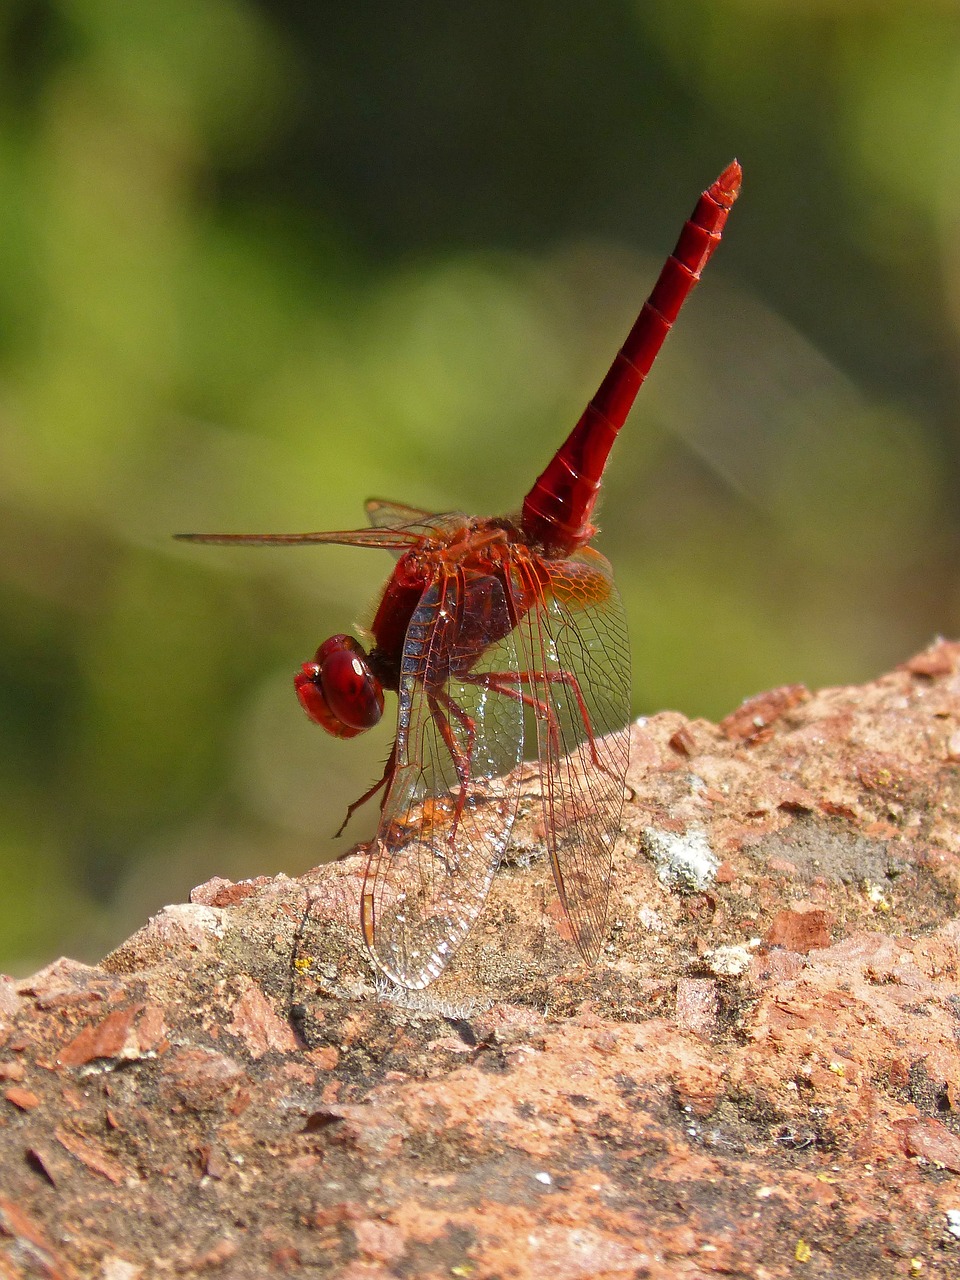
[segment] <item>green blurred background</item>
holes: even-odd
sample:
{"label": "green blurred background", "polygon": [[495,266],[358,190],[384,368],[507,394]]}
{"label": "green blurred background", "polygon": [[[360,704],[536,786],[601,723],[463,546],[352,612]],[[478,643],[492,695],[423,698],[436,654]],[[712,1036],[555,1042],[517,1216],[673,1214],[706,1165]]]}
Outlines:
{"label": "green blurred background", "polygon": [[341,744],[309,724],[294,702],[290,676],[325,636],[365,618],[391,563],[384,553],[347,549],[243,550],[176,545],[174,530],[292,530],[357,526],[367,495],[490,514],[513,509],[596,387],[701,189],[737,154],[746,180],[724,243],[658,365],[613,456],[600,523],[632,620],[637,714],[669,706],[714,718],[769,684],[867,679],[958,624],[957,345],[960,322],[960,12],[936,0],[900,4],[861,0],[642,0],[298,4],[291,0],[4,0],[0,31],[0,966],[21,973],[63,951],[92,961],[160,906],[209,876],[301,871],[370,833],[373,812],[334,843],[343,804],[378,775],[391,730]]}

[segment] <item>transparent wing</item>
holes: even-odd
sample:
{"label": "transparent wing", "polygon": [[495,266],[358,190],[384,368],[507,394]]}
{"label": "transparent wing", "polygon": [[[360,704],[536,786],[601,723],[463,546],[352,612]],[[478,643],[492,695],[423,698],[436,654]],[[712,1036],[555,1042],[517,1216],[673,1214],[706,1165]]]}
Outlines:
{"label": "transparent wing", "polygon": [[322,531],[299,533],[182,533],[174,535],[177,540],[207,544],[255,546],[285,546],[330,544],[374,547],[402,553],[455,527],[466,518],[459,513],[434,514],[412,507],[380,500],[368,500],[365,508],[372,527],[354,530]]}
{"label": "transparent wing", "polygon": [[483,682],[486,674],[517,671],[515,635],[503,585],[494,577],[454,567],[426,590],[408,626],[400,678],[396,765],[366,869],[361,912],[365,943],[373,960],[391,979],[409,988],[423,988],[439,975],[480,913],[512,828],[518,803],[518,782],[504,777],[517,767],[523,755],[523,704]]}
{"label": "transparent wing", "polygon": [[428,520],[435,513],[405,504],[379,499],[368,499],[364,505],[368,520],[371,525],[378,528],[401,528]]}
{"label": "transparent wing", "polygon": [[375,527],[356,530],[279,534],[186,533],[173,535],[178,540],[205,544],[257,546],[335,544],[339,545],[366,546],[404,551],[422,542],[424,536],[413,529],[400,529]]}
{"label": "transparent wing", "polygon": [[[365,504],[365,511],[370,524],[376,529],[408,537],[412,534],[421,544],[441,536],[467,519],[462,513],[434,513],[408,505],[380,499],[368,499]],[[398,544],[393,549],[396,558],[408,549],[407,544]]]}
{"label": "transparent wing", "polygon": [[536,601],[521,618],[515,633],[523,672],[538,705],[534,707],[545,825],[554,878],[579,951],[589,962],[596,959],[605,934],[612,867],[612,849],[620,825],[629,749],[630,656],[624,611],[607,560],[589,547],[564,560],[518,563],[518,572],[527,579],[527,598]]}

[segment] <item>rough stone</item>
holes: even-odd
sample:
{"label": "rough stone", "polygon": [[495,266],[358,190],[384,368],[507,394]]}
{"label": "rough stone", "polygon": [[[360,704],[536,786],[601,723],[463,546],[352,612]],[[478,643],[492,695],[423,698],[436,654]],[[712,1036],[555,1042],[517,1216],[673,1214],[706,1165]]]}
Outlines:
{"label": "rough stone", "polygon": [[[532,814],[518,820],[517,852],[498,873],[482,920],[438,983],[419,994],[388,989],[370,970],[357,930],[361,856],[304,875],[206,883],[188,904],[167,908],[96,967],[60,960],[25,982],[0,982],[0,1276],[80,1277],[329,1275],[337,1280],[666,1277],[939,1276],[960,1275],[960,679],[960,645],[944,641],[864,687],[761,693],[717,727],[667,711],[637,725],[609,935],[598,965],[586,967],[550,922],[550,874]],[[709,850],[710,874],[664,878],[654,856],[672,848]]]}

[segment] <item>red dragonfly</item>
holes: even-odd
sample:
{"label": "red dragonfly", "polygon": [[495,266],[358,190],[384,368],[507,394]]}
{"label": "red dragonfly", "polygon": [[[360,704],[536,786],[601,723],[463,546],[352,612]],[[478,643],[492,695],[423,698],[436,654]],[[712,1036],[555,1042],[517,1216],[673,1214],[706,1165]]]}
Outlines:
{"label": "red dragonfly", "polygon": [[373,645],[369,652],[344,633],[329,638],[295,676],[295,689],[307,715],[333,735],[348,739],[374,726],[383,714],[385,689],[398,695],[397,733],[382,776],[346,813],[382,792],[379,828],[369,849],[361,898],[361,932],[372,960],[387,977],[411,990],[425,987],[438,977],[478,917],[510,837],[519,802],[525,740],[536,744],[543,822],[555,884],[576,945],[587,962],[595,961],[605,935],[614,843],[621,819],[628,759],[630,662],[624,611],[607,560],[589,545],[597,530],[591,519],[609,452],[680,308],[717,245],[742,180],[735,160],[701,196],[622,348],[575,428],[525,498],[518,515],[474,518],[458,512],[439,515],[393,502],[367,502],[368,529],[298,534],[187,534],[187,541],[236,545],[342,544],[387,549],[398,557],[370,629]]}

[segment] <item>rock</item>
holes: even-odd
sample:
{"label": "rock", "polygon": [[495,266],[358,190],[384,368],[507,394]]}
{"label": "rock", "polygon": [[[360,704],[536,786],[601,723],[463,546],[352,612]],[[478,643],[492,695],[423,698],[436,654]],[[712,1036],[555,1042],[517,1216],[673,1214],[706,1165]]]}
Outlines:
{"label": "rock", "polygon": [[538,850],[535,813],[518,821],[518,857],[500,871],[479,924],[439,982],[421,993],[388,990],[367,965],[357,926],[362,860],[356,857],[302,876],[208,881],[185,904],[168,907],[96,967],[61,959],[24,983],[0,978],[0,1274],[75,1277],[330,1275],[339,1279],[410,1276],[615,1277],[857,1275],[955,1275],[960,1204],[960,772],[960,646],[943,641],[870,685],[810,693],[796,685],[752,698],[718,727],[668,712],[637,725],[624,837],[616,853],[614,910],[601,962],[586,968],[551,924],[550,869]]}

